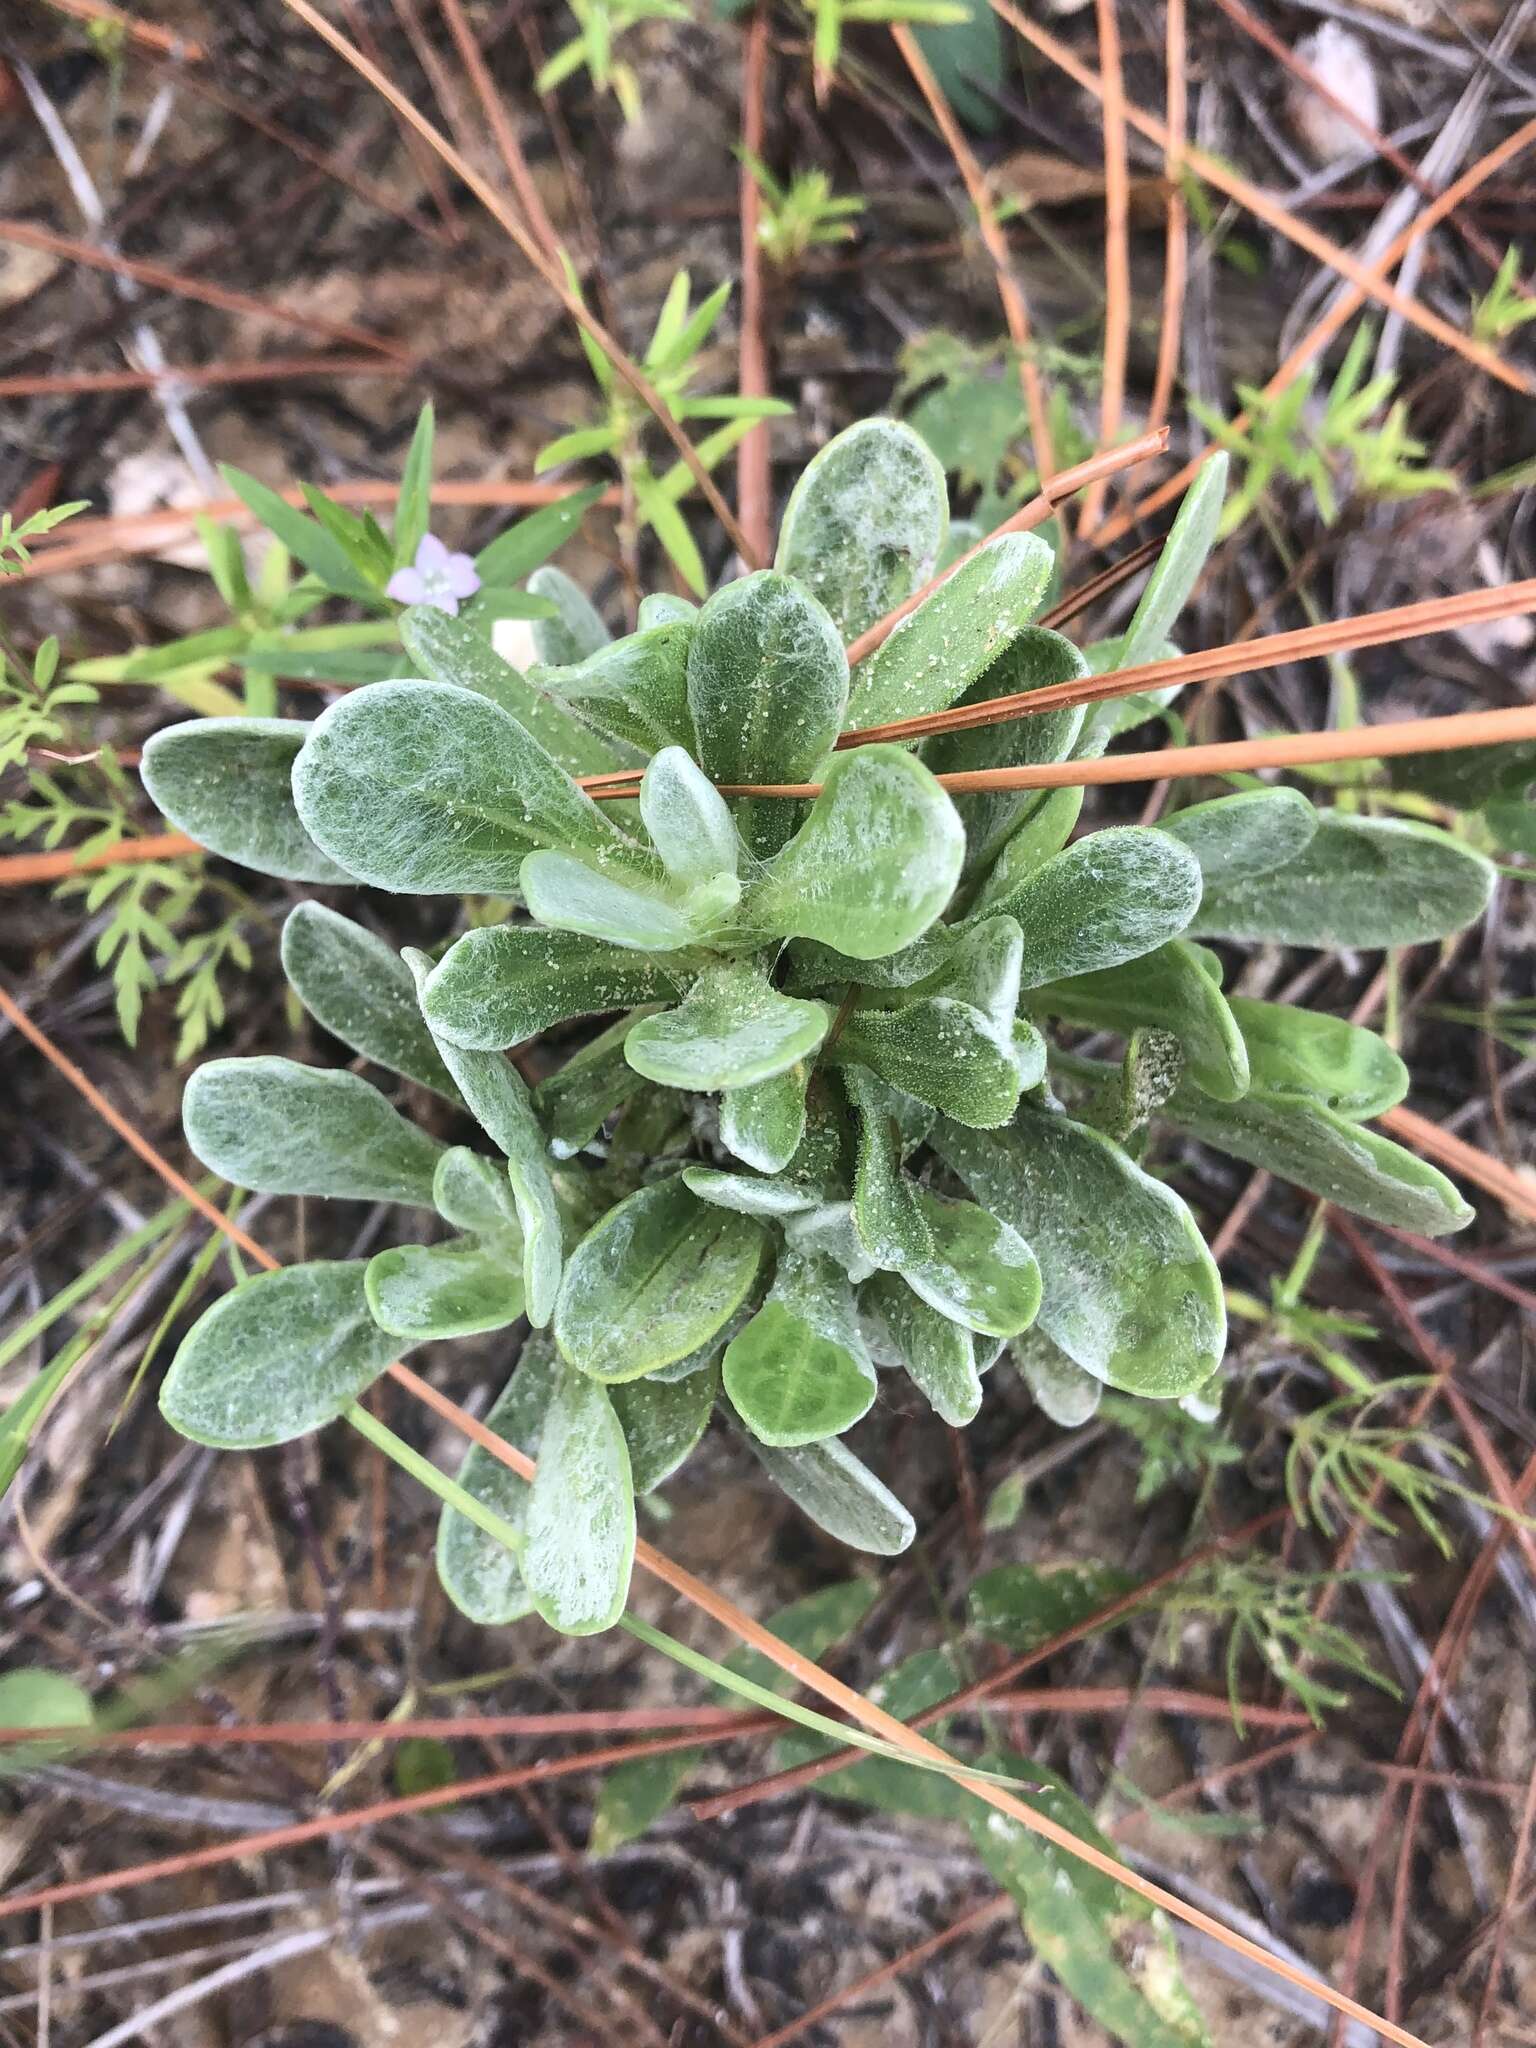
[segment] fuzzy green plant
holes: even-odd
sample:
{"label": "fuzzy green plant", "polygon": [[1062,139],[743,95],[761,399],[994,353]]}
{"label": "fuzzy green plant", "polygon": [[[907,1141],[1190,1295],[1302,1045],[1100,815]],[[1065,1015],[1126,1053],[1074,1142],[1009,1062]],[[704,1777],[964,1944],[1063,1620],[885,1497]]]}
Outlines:
{"label": "fuzzy green plant", "polygon": [[[1315,806],[1291,788],[1254,788],[1077,837],[1082,788],[948,794],[944,772],[1094,758],[1154,700],[1078,704],[909,745],[859,742],[871,727],[1136,665],[1163,652],[1218,527],[1225,462],[1209,463],[1184,504],[1125,634],[1085,650],[1034,622],[1054,591],[1055,559],[1038,535],[1001,534],[963,562],[850,673],[845,646],[930,579],[949,525],[942,471],[911,429],[883,418],[852,426],[815,457],[787,504],[776,565],[719,587],[703,605],[649,597],[634,633],[612,640],[577,588],[551,567],[535,579],[553,614],[531,624],[541,661],[522,674],[494,655],[482,621],[417,601],[399,622],[415,677],[355,689],[312,722],[225,718],[172,726],[146,746],[143,779],[161,811],[219,855],[305,884],[505,901],[504,920],[474,926],[435,956],[391,946],[323,901],[301,901],[284,927],[282,959],[297,999],[353,1053],[440,1096],[432,1136],[360,1074],[265,1056],[209,1061],[186,1087],[185,1135],[203,1165],[244,1189],[397,1204],[414,1213],[381,1251],[252,1277],[202,1315],[163,1381],[163,1413],[189,1438],[239,1449],[282,1443],[344,1416],[394,1356],[438,1339],[533,1325],[489,1424],[539,1461],[531,1486],[475,1447],[460,1483],[521,1534],[516,1554],[450,1504],[438,1558],[450,1597],[484,1623],[536,1611],[564,1631],[604,1629],[624,1608],[635,1541],[635,1499],[677,1471],[717,1414],[809,1517],[852,1546],[888,1555],[912,1540],[912,1517],[843,1440],[901,1369],[947,1424],[976,1416],[989,1369],[1008,1359],[1053,1417],[1084,1420],[1106,1386],[1148,1401],[1196,1400],[1222,1365],[1227,1323],[1218,1273],[1190,1208],[1152,1165],[1151,1143],[1193,1138],[1379,1222],[1438,1235],[1471,1215],[1445,1177],[1370,1127],[1406,1090],[1404,1064],[1379,1037],[1335,1018],[1227,994],[1213,939],[1376,948],[1439,939],[1480,913],[1493,880],[1488,861],[1432,826]],[[581,1018],[601,1021],[531,1090],[506,1052]],[[644,770],[620,802],[594,802],[571,771]],[[1083,1057],[1083,1032],[1124,1045],[1119,1063]],[[815,800],[731,791],[812,782]]]}

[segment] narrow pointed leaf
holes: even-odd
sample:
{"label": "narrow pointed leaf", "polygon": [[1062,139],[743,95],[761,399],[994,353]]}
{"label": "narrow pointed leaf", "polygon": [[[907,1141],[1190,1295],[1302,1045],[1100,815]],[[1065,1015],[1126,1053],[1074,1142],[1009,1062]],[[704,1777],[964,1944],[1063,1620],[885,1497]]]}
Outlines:
{"label": "narrow pointed leaf", "polygon": [[1122,642],[1118,666],[1129,668],[1155,659],[1193,591],[1216,538],[1226,487],[1230,457],[1219,451],[1204,461],[1184,498]]}

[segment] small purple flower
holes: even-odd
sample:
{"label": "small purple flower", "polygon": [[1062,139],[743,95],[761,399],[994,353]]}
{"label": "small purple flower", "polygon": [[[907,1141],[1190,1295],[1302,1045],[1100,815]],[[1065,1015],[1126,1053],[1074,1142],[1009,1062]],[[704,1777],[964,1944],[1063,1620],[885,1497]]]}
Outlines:
{"label": "small purple flower", "polygon": [[413,564],[396,569],[386,586],[386,594],[400,603],[428,605],[455,616],[462,602],[475,594],[482,587],[469,554],[450,552],[444,543],[429,532],[420,540]]}

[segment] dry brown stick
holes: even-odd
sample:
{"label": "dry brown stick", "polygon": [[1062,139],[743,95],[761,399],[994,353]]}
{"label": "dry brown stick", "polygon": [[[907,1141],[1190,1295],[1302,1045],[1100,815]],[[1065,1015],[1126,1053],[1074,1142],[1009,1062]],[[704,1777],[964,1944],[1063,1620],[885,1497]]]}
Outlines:
{"label": "dry brown stick", "polygon": [[1419,1114],[1401,1106],[1385,1112],[1377,1121],[1402,1143],[1445,1166],[1497,1197],[1506,1208],[1526,1221],[1536,1222],[1536,1189],[1501,1162]]}
{"label": "dry brown stick", "polygon": [[533,269],[662,427],[739,555],[749,567],[758,567],[758,558],[686,433],[654,385],[587,305],[494,188],[377,66],[307,0],[282,0],[285,5],[309,25],[419,133],[463,182],[513,241]]}
{"label": "dry brown stick", "polygon": [[160,385],[212,386],[250,382],[273,382],[312,376],[325,377],[398,378],[414,374],[417,364],[392,362],[378,356],[315,356],[170,366],[154,371],[134,370],[86,371],[0,377],[0,399],[153,389]]}
{"label": "dry brown stick", "polygon": [[332,322],[287,306],[278,300],[266,300],[190,277],[154,262],[129,258],[32,223],[8,218],[0,219],[0,240],[46,253],[224,311],[276,321],[339,342],[376,351],[409,368],[415,359],[399,346],[364,329],[342,322]]}
{"label": "dry brown stick", "polygon": [[141,837],[79,852],[67,850],[18,854],[0,857],[0,888],[16,887],[54,880],[76,873],[93,872],[105,867],[175,858],[203,851],[197,842],[179,832]]}
{"label": "dry brown stick", "polygon": [[[1105,309],[1099,445],[1112,446],[1121,429],[1130,336],[1131,302],[1129,243],[1129,172],[1126,125],[1126,103],[1116,0],[1096,0],[1102,92],[1102,125],[1105,167]],[[1088,488],[1081,511],[1080,533],[1087,541],[1099,524],[1106,487],[1102,480]],[[1172,147],[1171,133],[1165,141],[1165,155]]]}
{"label": "dry brown stick", "polygon": [[471,31],[460,0],[439,0],[439,5],[452,34],[506,168],[515,195],[522,209],[529,230],[552,261],[558,258],[559,238],[534,180],[520,142],[503,101],[494,84],[479,43]]}
{"label": "dry brown stick", "polygon": [[1187,65],[1186,0],[1166,0],[1166,108],[1169,139],[1164,155],[1167,188],[1164,275],[1159,343],[1148,415],[1149,425],[1156,427],[1167,419],[1180,358],[1183,302],[1186,288],[1188,260],[1188,205],[1184,189],[1184,151],[1187,141]]}
{"label": "dry brown stick", "polygon": [[1042,480],[1049,480],[1056,466],[1044,387],[1035,358],[1032,329],[1024,294],[1013,271],[1008,243],[999,224],[985,176],[910,27],[893,23],[890,33],[954,159],[976,216],[981,237],[992,264],[1028,415],[1033,446],[1033,465]]}
{"label": "dry brown stick", "polygon": [[[766,77],[769,53],[768,0],[758,0],[744,43],[741,122],[744,159],[739,169],[738,194],[740,225],[741,292],[738,388],[743,398],[768,397],[770,381],[765,325],[763,254],[759,236],[762,200],[753,166],[762,161],[765,144]],[[772,548],[772,478],[770,424],[764,420],[752,424],[738,445],[736,471],[738,516],[743,530],[764,561]]]}
{"label": "dry brown stick", "polygon": [[[1192,145],[1186,145],[1184,161],[1201,179],[1227,195],[1259,220],[1370,297],[1495,379],[1526,396],[1536,395],[1536,384],[1492,349],[1476,341],[1388,282],[1380,267],[1371,267],[1309,226],[1220,159]],[[989,0],[989,5],[1029,43],[1097,99],[1104,99],[1105,83],[1066,46],[1027,19],[1009,0]],[[1163,122],[1147,111],[1127,101],[1125,120],[1165,150],[1171,137]]]}
{"label": "dry brown stick", "polygon": [[[1406,253],[1501,167],[1536,142],[1536,119],[1530,120],[1491,150],[1403,228],[1372,265],[1372,274],[1385,278],[1401,262]],[[1360,286],[1350,285],[1302,338],[1262,388],[1265,399],[1285,391],[1361,309],[1368,295]],[[1108,547],[1142,520],[1177,499],[1219,444],[1214,443],[1130,508],[1109,520],[1096,538],[1100,547]],[[1231,423],[1234,430],[1241,430],[1252,417],[1243,411]]]}
{"label": "dry brown stick", "polygon": [[[1034,1809],[1009,1789],[972,1775],[948,1753],[765,1628],[727,1598],[642,1540],[636,1543],[634,1562],[703,1614],[866,1730],[921,1762],[939,1765],[978,1799],[1063,1852],[1274,1975],[1308,1989],[1335,2010],[1376,2030],[1400,2048],[1429,2048],[1422,2040],[1288,1963]],[[120,1114],[1,987],[0,1010],[164,1180],[269,1272],[280,1263],[171,1166],[130,1120]],[[397,1360],[385,1371],[420,1402],[527,1482],[536,1477],[536,1462]],[[83,1884],[18,1895],[0,1903],[0,1916],[59,1902],[59,1893],[81,1897],[111,1890],[120,1881],[116,1873]],[[166,1875],[241,1853],[242,1844],[225,1844],[172,1861]],[[269,1848],[329,1832],[336,1821],[326,1816],[264,1841]],[[588,1756],[530,1768],[533,1776],[556,1774],[563,1764],[590,1767],[595,1758]],[[421,1810],[419,1803],[443,1796],[429,1792],[386,1805],[395,1813]],[[663,1738],[658,1747],[687,1746],[691,1738]]]}

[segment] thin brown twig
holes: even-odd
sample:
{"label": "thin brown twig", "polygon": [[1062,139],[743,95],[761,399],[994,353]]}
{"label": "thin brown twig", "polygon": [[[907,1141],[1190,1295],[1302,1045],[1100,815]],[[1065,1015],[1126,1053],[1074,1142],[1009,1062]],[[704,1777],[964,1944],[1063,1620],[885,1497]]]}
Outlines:
{"label": "thin brown twig", "polygon": [[[1130,337],[1131,305],[1129,234],[1130,185],[1126,125],[1126,103],[1116,0],[1096,0],[1102,94],[1102,126],[1105,168],[1105,308],[1099,445],[1112,446],[1121,430]],[[1079,525],[1083,539],[1090,539],[1100,520],[1106,486],[1099,480],[1085,493]],[[1165,142],[1165,153],[1173,149],[1171,132]]]}
{"label": "thin brown twig", "polygon": [[124,369],[0,377],[0,399],[153,389],[161,385],[212,386],[250,382],[275,382],[307,377],[401,378],[417,373],[418,364],[392,362],[376,355],[362,356],[319,355],[196,365],[170,365],[155,371]]}
{"label": "thin brown twig", "polygon": [[1528,1221],[1536,1222],[1536,1189],[1498,1160],[1414,1111],[1400,1106],[1385,1112],[1378,1120],[1383,1128],[1414,1150],[1440,1163],[1497,1197],[1506,1209]]}
{"label": "thin brown twig", "polygon": [[93,268],[224,311],[276,321],[320,335],[326,339],[376,351],[408,367],[414,363],[410,353],[384,338],[349,323],[330,321],[285,305],[280,300],[259,298],[184,275],[157,263],[130,258],[34,224],[6,217],[0,220],[0,241],[28,247],[89,268]]}
{"label": "thin brown twig", "polygon": [[284,0],[284,4],[304,21],[418,131],[463,182],[508,235],[544,283],[607,358],[616,373],[657,420],[705,498],[727,537],[750,568],[758,566],[758,555],[747,543],[733,514],[690,439],[652,382],[569,284],[560,269],[484,177],[411,103],[397,86],[307,0]]}
{"label": "thin brown twig", "polygon": [[1159,342],[1147,423],[1155,427],[1167,419],[1181,354],[1182,318],[1188,266],[1188,205],[1184,188],[1184,151],[1187,140],[1187,61],[1186,0],[1166,0],[1166,115],[1169,139],[1164,154],[1166,190],[1165,258]]}
{"label": "thin brown twig", "polygon": [[523,211],[528,230],[551,260],[558,260],[559,237],[546,208],[501,95],[497,91],[481,49],[464,14],[461,0],[439,0],[439,7],[445,17],[507,171],[512,189]]}
{"label": "thin brown twig", "polygon": [[[1387,281],[1379,266],[1371,267],[1300,220],[1222,160],[1192,145],[1186,145],[1184,161],[1202,180],[1226,194],[1263,223],[1407,322],[1441,343],[1490,376],[1526,396],[1536,395],[1536,383],[1490,348],[1462,332]],[[993,9],[1033,47],[1068,74],[1082,88],[1101,101],[1105,96],[1104,81],[1063,44],[1023,16],[1010,0],[988,0]],[[1163,121],[1127,100],[1124,118],[1152,141],[1166,149],[1171,138]]]}
{"label": "thin brown twig", "polygon": [[1035,357],[1032,329],[1025,297],[1014,273],[1007,241],[999,224],[985,176],[910,27],[896,22],[889,31],[954,159],[977,219],[982,241],[992,264],[1030,424],[1034,467],[1044,483],[1050,480],[1056,465],[1044,386]]}

